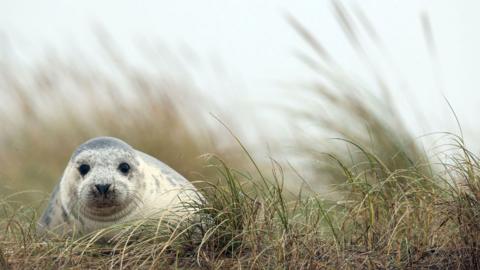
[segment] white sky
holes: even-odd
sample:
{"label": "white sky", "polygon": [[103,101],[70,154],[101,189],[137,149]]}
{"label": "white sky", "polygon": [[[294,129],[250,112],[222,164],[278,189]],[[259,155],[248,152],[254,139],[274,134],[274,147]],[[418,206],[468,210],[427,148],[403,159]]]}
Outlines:
{"label": "white sky", "polygon": [[[41,58],[47,48],[54,47],[59,51],[67,54],[79,49],[95,57],[95,40],[92,30],[98,25],[111,34],[128,57],[135,58],[134,48],[139,43],[154,43],[158,41],[181,53],[188,49],[194,51],[204,64],[196,66],[197,77],[210,90],[210,94],[223,102],[243,104],[245,111],[255,112],[248,117],[269,119],[272,115],[266,112],[263,103],[271,101],[273,96],[279,99],[291,99],[295,94],[279,87],[278,83],[294,82],[313,77],[293,53],[296,50],[311,52],[287,22],[284,15],[289,12],[313,32],[345,70],[364,80],[367,86],[371,82],[365,67],[353,51],[333,15],[330,1],[227,1],[223,0],[179,1],[146,0],[140,1],[110,0],[40,0],[33,1],[19,0],[0,0],[0,31],[4,36],[0,49],[7,53],[14,51],[16,56],[28,61]],[[477,146],[475,138],[479,131],[477,117],[480,103],[480,77],[478,73],[480,60],[480,15],[480,1],[418,0],[384,1],[361,0],[357,1],[344,1],[347,7],[360,6],[378,30],[391,59],[377,53],[372,56],[386,77],[396,86],[395,95],[399,107],[406,108],[404,115],[416,135],[432,131],[456,130],[453,118],[443,98],[444,94],[453,105],[471,142]],[[431,60],[423,37],[420,16],[424,10],[429,14],[438,50],[440,67]],[[416,124],[413,115],[405,105],[413,102],[425,116],[427,123]],[[220,64],[226,69],[222,83],[215,83],[215,69]],[[273,130],[276,124],[280,124],[282,117],[278,117],[267,126]]]}

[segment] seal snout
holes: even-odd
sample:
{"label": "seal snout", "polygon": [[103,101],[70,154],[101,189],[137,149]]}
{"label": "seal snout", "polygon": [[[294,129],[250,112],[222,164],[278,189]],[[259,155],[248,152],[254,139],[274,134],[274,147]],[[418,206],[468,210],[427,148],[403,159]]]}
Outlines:
{"label": "seal snout", "polygon": [[108,192],[111,185],[112,184],[96,184],[95,187],[101,196],[102,195],[107,195],[107,191]]}
{"label": "seal snout", "polygon": [[110,207],[119,203],[119,199],[117,192],[112,184],[104,183],[99,184],[90,184],[90,193],[89,206],[95,208],[101,208]]}

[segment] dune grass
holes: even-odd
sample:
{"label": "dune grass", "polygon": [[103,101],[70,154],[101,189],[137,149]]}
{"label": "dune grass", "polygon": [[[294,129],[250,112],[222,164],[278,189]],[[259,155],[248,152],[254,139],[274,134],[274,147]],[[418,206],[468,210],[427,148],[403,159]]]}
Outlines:
{"label": "dune grass", "polygon": [[37,64],[34,68],[7,62],[3,63],[0,78],[3,85],[0,92],[5,113],[0,114],[0,124],[2,128],[0,135],[0,161],[5,167],[0,174],[1,181],[0,194],[22,193],[17,199],[24,201],[37,201],[45,198],[45,193],[35,191],[50,192],[62,173],[72,152],[78,145],[95,136],[112,136],[120,138],[136,148],[162,160],[193,181],[207,175],[209,171],[201,157],[204,153],[220,154],[238,164],[237,154],[229,149],[232,145],[232,140],[226,139],[218,129],[218,124],[214,122],[209,114],[221,110],[201,94],[186,76],[174,77],[145,71],[123,60],[121,56],[111,56],[114,60],[104,59],[104,64],[113,68],[102,70],[93,64],[70,60],[52,56]]}
{"label": "dune grass", "polygon": [[[219,135],[218,126],[211,126],[212,119],[202,108],[213,106],[183,82],[145,73],[116,58],[119,73],[113,77],[90,66],[83,67],[52,59],[32,70],[19,71],[7,64],[2,70],[3,96],[10,98],[10,115],[2,114],[0,140],[1,181],[0,220],[0,269],[68,268],[77,269],[150,269],[229,269],[480,269],[480,159],[466,147],[461,135],[444,134],[447,152],[426,151],[402,123],[398,113],[388,99],[362,94],[357,83],[344,76],[319,42],[293,18],[292,23],[314,49],[319,59],[303,58],[323,79],[309,88],[315,102],[306,110],[292,110],[291,115],[299,122],[306,122],[315,129],[326,131],[337,139],[326,142],[319,136],[299,137],[295,145],[301,157],[310,162],[306,168],[289,168],[274,160],[267,165],[252,158],[254,149],[242,144],[240,135],[235,132],[227,139]],[[81,142],[95,135],[110,135],[120,137],[139,149],[163,160],[192,180],[202,180],[200,186],[207,203],[197,206],[195,215],[173,224],[163,220],[141,220],[108,228],[86,235],[53,237],[47,240],[36,235],[36,221],[41,210],[41,202],[56,182],[72,150]],[[341,6],[334,7],[352,42],[360,46],[349,16]],[[328,196],[317,190],[314,184],[328,182],[335,196]],[[312,176],[306,179],[297,171],[310,169]],[[292,182],[301,187],[292,192],[285,187]],[[334,118],[324,113],[323,108],[335,109]],[[44,193],[17,194],[25,190],[40,190]],[[219,129],[228,135],[229,125]],[[107,236],[115,235],[111,241],[104,241]]]}
{"label": "dune grass", "polygon": [[[376,269],[407,268],[477,269],[479,253],[479,202],[480,186],[478,182],[479,160],[458,144],[458,152],[452,155],[449,163],[444,163],[445,171],[426,176],[418,167],[391,170],[366,149],[357,146],[370,162],[368,166],[352,167],[336,159],[347,180],[339,188],[344,191],[342,200],[328,201],[312,191],[305,190],[294,198],[284,190],[282,169],[274,163],[271,172],[252,170],[251,175],[235,170],[214,156],[210,162],[216,168],[219,182],[213,182],[202,189],[207,201],[205,205],[199,205],[197,215],[177,224],[169,224],[161,220],[143,220],[130,224],[123,224],[84,236],[52,238],[47,241],[38,238],[35,234],[36,210],[3,201],[0,223],[1,263],[15,269],[64,267],[75,268],[163,268],[167,267],[192,268],[268,268],[347,269],[370,268]],[[116,233],[112,242],[97,241],[102,235]]]}

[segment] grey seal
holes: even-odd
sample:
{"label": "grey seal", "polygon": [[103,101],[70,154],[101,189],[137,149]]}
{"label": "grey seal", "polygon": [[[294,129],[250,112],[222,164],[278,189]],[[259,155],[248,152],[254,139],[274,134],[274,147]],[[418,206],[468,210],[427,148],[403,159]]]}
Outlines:
{"label": "grey seal", "polygon": [[141,218],[154,217],[168,212],[180,216],[192,212],[191,207],[185,206],[201,203],[203,198],[198,191],[190,182],[177,172],[162,162],[151,156],[135,149],[120,139],[109,137],[98,137],[87,141],[79,146],[72,155],[59,182],[53,190],[47,207],[38,222],[39,231],[70,231],[74,229],[82,233],[88,233],[94,230]]}

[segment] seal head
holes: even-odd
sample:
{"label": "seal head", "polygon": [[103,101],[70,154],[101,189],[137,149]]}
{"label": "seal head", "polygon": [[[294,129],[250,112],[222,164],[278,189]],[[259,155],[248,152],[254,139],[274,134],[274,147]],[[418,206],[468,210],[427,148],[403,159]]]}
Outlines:
{"label": "seal head", "polygon": [[60,194],[64,194],[69,198],[62,198],[62,201],[66,208],[70,210],[72,214],[78,217],[84,217],[94,221],[115,221],[129,214],[140,203],[139,196],[142,185],[134,179],[143,179],[142,173],[138,168],[140,163],[136,158],[135,150],[127,144],[120,140],[108,137],[100,137],[88,141],[78,147],[70,159],[69,170],[66,169],[61,188],[67,189]]}

